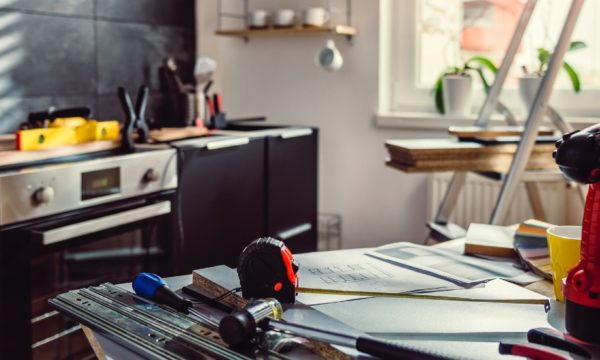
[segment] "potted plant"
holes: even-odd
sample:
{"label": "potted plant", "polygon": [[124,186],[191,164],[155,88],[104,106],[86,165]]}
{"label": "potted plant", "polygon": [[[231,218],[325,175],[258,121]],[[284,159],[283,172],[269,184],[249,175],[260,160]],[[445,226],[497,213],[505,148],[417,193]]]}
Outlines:
{"label": "potted plant", "polygon": [[465,117],[470,115],[472,107],[471,92],[472,82],[472,78],[471,74],[474,72],[482,82],[486,93],[490,87],[483,70],[487,69],[495,75],[498,69],[491,60],[482,56],[475,56],[466,61],[460,68],[456,66],[445,69],[436,81],[432,92],[434,96],[436,108],[439,113],[451,116]]}
{"label": "potted plant", "polygon": [[[522,67],[524,75],[519,78],[519,90],[520,96],[526,108],[529,109],[534,101],[538,89],[544,75],[547,70],[549,63],[553,53],[544,48],[538,48],[537,51],[539,64],[533,72],[525,66]],[[563,62],[563,68],[570,80],[575,93],[579,93],[581,89],[581,84],[579,76],[573,67],[568,62]],[[568,52],[574,51],[586,48],[587,46],[583,41],[573,41],[570,45]]]}

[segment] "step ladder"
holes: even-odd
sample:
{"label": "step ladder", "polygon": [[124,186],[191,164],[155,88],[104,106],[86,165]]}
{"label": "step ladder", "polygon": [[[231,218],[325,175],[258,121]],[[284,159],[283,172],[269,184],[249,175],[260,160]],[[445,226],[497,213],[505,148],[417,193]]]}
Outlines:
{"label": "step ladder", "polygon": [[[538,219],[545,220],[545,215],[536,183],[545,182],[568,181],[557,168],[555,171],[525,171],[526,165],[531,155],[539,128],[545,116],[548,116],[556,128],[564,134],[574,130],[556,111],[548,105],[549,98],[565,54],[570,44],[572,33],[585,0],[573,0],[551,59],[528,114],[521,140],[508,172],[504,174],[477,173],[501,181],[502,186],[489,222],[491,224],[502,224],[516,193],[519,183],[524,183],[534,215]],[[499,97],[509,71],[538,0],[527,0],[504,58],[474,125],[484,128],[488,126],[493,110],[501,108],[504,114],[508,111],[499,102]],[[457,172],[453,176],[434,219],[427,224],[430,231],[428,238],[442,241],[464,237],[467,231],[449,220],[465,182],[467,172]],[[505,118],[509,125],[516,125],[514,117],[510,115]],[[584,200],[584,188],[579,186],[582,204]]]}

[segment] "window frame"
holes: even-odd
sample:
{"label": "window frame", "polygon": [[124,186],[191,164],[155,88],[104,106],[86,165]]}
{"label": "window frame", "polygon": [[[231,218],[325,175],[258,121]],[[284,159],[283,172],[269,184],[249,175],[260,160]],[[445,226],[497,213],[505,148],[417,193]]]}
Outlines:
{"label": "window frame", "polygon": [[[430,89],[418,87],[416,76],[419,64],[417,60],[419,42],[417,38],[418,0],[380,0],[379,18],[379,91],[376,124],[382,127],[396,127],[443,129],[450,125],[472,125],[477,117],[478,107],[469,118],[447,117],[436,112]],[[600,122],[600,89],[583,89],[578,95],[568,89],[555,89],[549,103],[571,123],[584,125]],[[501,100],[513,113],[519,122],[525,122],[527,114],[518,96],[518,88],[504,88],[501,95]],[[474,91],[473,103],[480,107],[484,100],[484,92]],[[494,114],[491,121],[495,125],[506,124],[500,115]]]}

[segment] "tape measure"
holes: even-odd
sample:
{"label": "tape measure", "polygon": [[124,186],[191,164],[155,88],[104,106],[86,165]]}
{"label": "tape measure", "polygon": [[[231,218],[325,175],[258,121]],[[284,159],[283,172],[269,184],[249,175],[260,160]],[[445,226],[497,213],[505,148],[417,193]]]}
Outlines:
{"label": "tape measure", "polygon": [[240,282],[242,289],[242,296],[247,299],[254,298],[274,298],[283,303],[294,303],[298,284],[298,279],[297,275],[298,267],[291,252],[282,241],[275,239],[266,237],[257,239],[244,248],[240,255],[237,269]]}

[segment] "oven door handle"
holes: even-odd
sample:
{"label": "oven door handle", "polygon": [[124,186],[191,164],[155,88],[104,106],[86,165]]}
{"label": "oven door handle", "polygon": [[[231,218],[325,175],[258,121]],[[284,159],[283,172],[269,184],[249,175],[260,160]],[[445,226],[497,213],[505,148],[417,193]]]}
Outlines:
{"label": "oven door handle", "polygon": [[157,203],[125,211],[105,216],[68,225],[44,231],[32,231],[34,238],[41,239],[43,245],[47,245],[94,233],[111,228],[170,213],[171,211],[171,201],[163,201]]}

